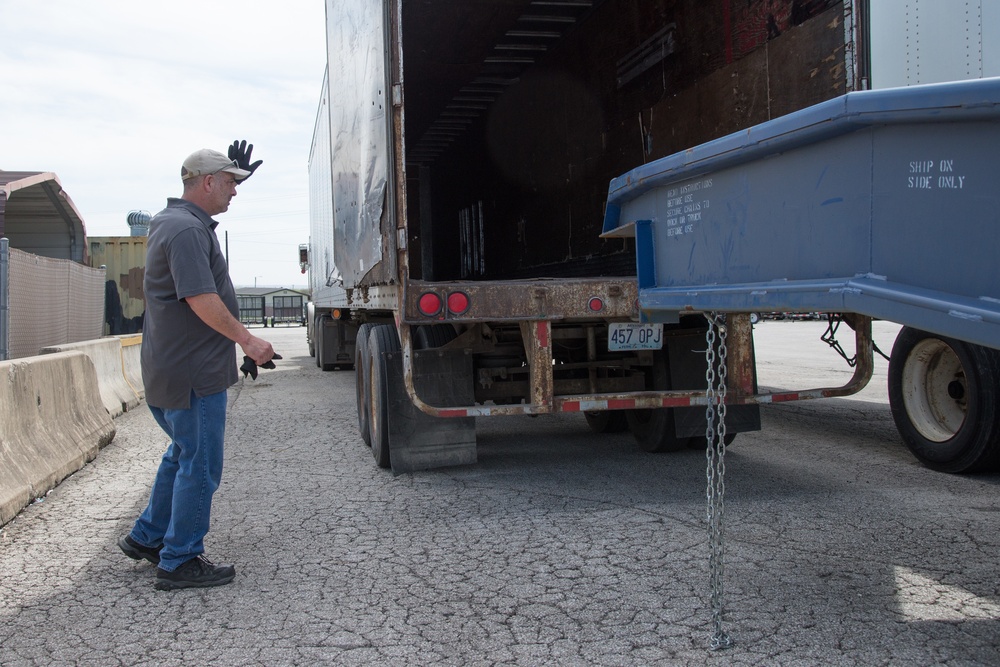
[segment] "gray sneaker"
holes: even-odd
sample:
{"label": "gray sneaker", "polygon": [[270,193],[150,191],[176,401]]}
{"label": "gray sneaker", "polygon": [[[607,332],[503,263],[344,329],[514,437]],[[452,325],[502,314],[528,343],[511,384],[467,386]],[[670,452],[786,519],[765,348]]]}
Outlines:
{"label": "gray sneaker", "polygon": [[235,568],[231,565],[215,565],[202,555],[184,563],[172,572],[168,572],[158,567],[154,587],[158,590],[171,590],[185,588],[195,588],[221,586],[230,583],[235,577]]}

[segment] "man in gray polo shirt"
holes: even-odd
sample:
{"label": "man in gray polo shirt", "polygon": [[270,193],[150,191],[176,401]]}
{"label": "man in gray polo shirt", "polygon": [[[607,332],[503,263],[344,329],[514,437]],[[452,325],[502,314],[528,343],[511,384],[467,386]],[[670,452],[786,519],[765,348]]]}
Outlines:
{"label": "man in gray polo shirt", "polygon": [[155,419],[171,439],[155,478],[149,503],[129,533],[118,540],[119,547],[130,557],[158,564],[155,587],[161,590],[222,585],[234,580],[235,567],[214,564],[204,557],[203,537],[208,533],[212,497],[221,480],[228,387],[238,380],[235,343],[260,366],[275,357],[271,344],[251,334],[238,320],[238,303],[215,230],[218,223],[210,217],[227,211],[238,182],[248,178],[261,162],[249,164],[252,148],[243,143],[230,148],[230,158],[206,148],[186,158],[181,169],[183,197],[167,199],[167,206],[150,222],[144,284],[146,303],[141,359],[146,401]]}

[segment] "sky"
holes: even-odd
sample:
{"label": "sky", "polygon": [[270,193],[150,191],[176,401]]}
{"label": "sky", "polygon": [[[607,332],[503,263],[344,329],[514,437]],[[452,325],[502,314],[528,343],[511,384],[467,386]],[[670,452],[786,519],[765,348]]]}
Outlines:
{"label": "sky", "polygon": [[88,236],[129,236],[126,216],[130,210],[160,211],[168,198],[181,195],[180,167],[185,157],[199,148],[211,148],[224,153],[237,138],[254,144],[253,159],[264,163],[239,190],[228,211],[217,216],[220,243],[228,243],[230,272],[236,286],[307,287],[298,265],[297,245],[308,242],[308,161],[325,64],[324,0],[172,0],[160,2],[113,0],[0,0],[0,170],[54,172],[83,218]]}

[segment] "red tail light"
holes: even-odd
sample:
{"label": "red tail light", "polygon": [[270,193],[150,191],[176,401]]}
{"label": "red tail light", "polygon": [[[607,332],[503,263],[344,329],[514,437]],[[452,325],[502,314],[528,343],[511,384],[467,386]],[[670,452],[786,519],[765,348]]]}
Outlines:
{"label": "red tail light", "polygon": [[431,293],[426,293],[421,295],[418,302],[418,308],[421,314],[429,317],[437,315],[442,311],[442,300],[437,294]]}
{"label": "red tail light", "polygon": [[453,292],[448,295],[448,308],[449,312],[458,315],[464,314],[470,307],[470,301],[467,294],[460,292]]}

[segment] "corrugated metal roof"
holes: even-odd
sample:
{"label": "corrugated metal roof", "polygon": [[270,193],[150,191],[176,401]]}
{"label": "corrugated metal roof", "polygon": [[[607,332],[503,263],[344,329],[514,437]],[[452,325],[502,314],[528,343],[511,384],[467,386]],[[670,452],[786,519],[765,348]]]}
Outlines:
{"label": "corrugated metal roof", "polygon": [[10,247],[42,256],[70,260],[85,264],[87,257],[86,230],[82,217],[69,196],[65,191],[55,173],[49,172],[0,171],[0,235],[10,239]]}

